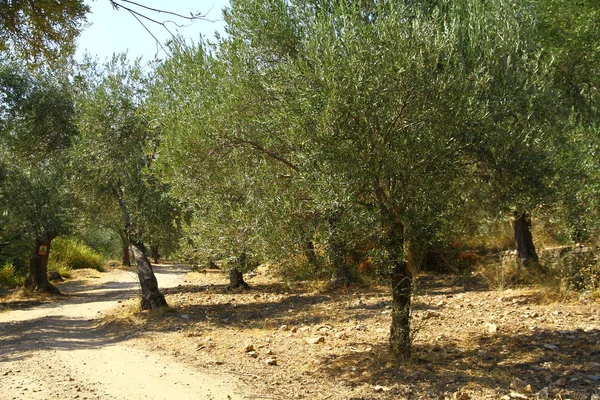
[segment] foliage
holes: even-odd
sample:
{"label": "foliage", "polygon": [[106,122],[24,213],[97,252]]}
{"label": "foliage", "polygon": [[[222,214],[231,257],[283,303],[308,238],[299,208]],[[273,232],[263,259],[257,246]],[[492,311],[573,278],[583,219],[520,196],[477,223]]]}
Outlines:
{"label": "foliage", "polygon": [[5,262],[0,268],[0,287],[14,288],[22,285],[24,281],[24,275],[20,274],[18,269],[17,269],[12,262]]}
{"label": "foliage", "polygon": [[86,268],[95,269],[99,271],[103,271],[103,266],[104,260],[101,255],[79,240],[63,236],[60,236],[53,241],[52,246],[52,252],[50,257],[48,266],[49,270],[58,270],[61,268],[68,269],[82,269]]}
{"label": "foliage", "polygon": [[168,195],[168,189],[153,177],[151,167],[158,143],[151,122],[144,113],[145,88],[149,77],[143,72],[139,62],[130,65],[124,55],[119,55],[102,67],[92,60],[83,65],[77,78],[78,90],[77,102],[78,112],[77,123],[81,131],[74,145],[73,157],[79,162],[78,181],[82,189],[78,194],[88,206],[89,211],[103,210],[108,220],[114,220],[115,230],[122,231],[128,225],[129,233],[141,239],[153,239],[148,229],[153,227],[157,238],[161,230],[174,231],[173,224],[179,213]]}
{"label": "foliage", "polygon": [[89,10],[89,6],[85,4],[83,0],[66,0],[58,2],[53,0],[13,0],[0,2],[0,52],[12,51],[27,62],[39,65],[43,62],[54,62],[61,58],[74,52],[76,39],[86,22],[86,14]]}
{"label": "foliage", "polygon": [[13,64],[2,64],[0,70],[2,103],[0,113],[3,117],[0,127],[1,140],[0,159],[3,166],[2,197],[8,218],[7,231],[18,232],[31,240],[38,239],[51,240],[58,235],[68,231],[73,217],[74,204],[68,188],[69,168],[67,154],[71,140],[77,133],[73,123],[74,111],[70,86],[65,76],[42,73],[35,75],[29,74]]}

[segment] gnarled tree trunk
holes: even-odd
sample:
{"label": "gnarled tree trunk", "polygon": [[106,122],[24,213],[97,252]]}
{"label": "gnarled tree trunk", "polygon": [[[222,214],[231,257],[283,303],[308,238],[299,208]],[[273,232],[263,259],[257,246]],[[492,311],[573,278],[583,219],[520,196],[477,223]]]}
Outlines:
{"label": "gnarled tree trunk", "polygon": [[60,294],[60,291],[53,285],[49,282],[48,277],[47,268],[51,244],[52,239],[36,239],[35,250],[30,258],[29,273],[25,281],[25,288],[32,291],[49,293],[54,294]]}
{"label": "gnarled tree trunk", "polygon": [[517,258],[520,263],[525,266],[529,263],[538,261],[538,257],[533,242],[531,230],[531,218],[529,214],[525,212],[515,211],[513,224],[515,239],[515,243],[517,254]]}
{"label": "gnarled tree trunk", "polygon": [[158,289],[158,284],[151,265],[145,253],[145,245],[140,241],[132,241],[130,243],[130,247],[133,254],[137,269],[138,276],[141,289],[141,309],[144,310],[156,309],[168,306],[164,296]]}
{"label": "gnarled tree trunk", "polygon": [[229,272],[229,278],[230,282],[227,289],[233,289],[237,288],[248,289],[251,287],[244,281],[242,271],[246,269],[247,258],[246,253],[243,253],[235,260],[234,265],[231,266]]}

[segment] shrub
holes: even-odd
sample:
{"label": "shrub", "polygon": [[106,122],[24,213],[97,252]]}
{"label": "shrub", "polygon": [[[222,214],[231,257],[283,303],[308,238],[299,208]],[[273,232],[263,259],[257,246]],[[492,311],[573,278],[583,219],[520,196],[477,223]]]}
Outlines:
{"label": "shrub", "polygon": [[81,241],[65,237],[58,237],[52,243],[52,248],[49,261],[48,269],[52,271],[57,271],[62,274],[70,269],[81,269],[86,268],[95,269],[99,271],[103,271],[103,265],[104,261],[102,256]]}
{"label": "shrub", "polygon": [[17,269],[12,262],[6,262],[0,269],[0,286],[7,287],[14,287],[21,286],[24,281],[24,276],[20,275]]}

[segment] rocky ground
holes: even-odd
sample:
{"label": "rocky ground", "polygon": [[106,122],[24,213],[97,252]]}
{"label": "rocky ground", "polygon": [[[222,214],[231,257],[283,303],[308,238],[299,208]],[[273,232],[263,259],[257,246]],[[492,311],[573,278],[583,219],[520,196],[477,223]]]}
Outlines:
{"label": "rocky ground", "polygon": [[[249,291],[226,291],[226,277],[219,271],[207,270],[180,275],[179,285],[164,290],[171,309],[159,312],[138,312],[133,292],[114,294],[126,301],[110,303],[113,308],[94,323],[106,339],[94,343],[93,347],[106,351],[101,358],[110,366],[112,345],[124,346],[131,351],[131,359],[151,359],[159,365],[168,365],[165,373],[181,370],[190,377],[186,384],[200,386],[204,377],[219,377],[221,384],[235,378],[244,390],[224,388],[243,399],[557,399],[597,399],[600,392],[600,304],[592,295],[567,302],[550,301],[546,291],[535,289],[490,291],[476,277],[438,276],[419,276],[414,302],[413,321],[415,334],[412,359],[407,363],[397,363],[387,352],[387,342],[390,320],[390,297],[385,286],[359,287],[328,291],[313,283],[284,284],[263,270],[248,278]],[[27,348],[15,331],[10,339],[2,328],[0,338],[0,386],[23,387],[24,372],[16,373],[14,363],[28,358]],[[60,372],[55,379],[75,379],[59,384],[88,388],[84,376],[71,368],[68,375]],[[101,390],[111,384],[100,376],[89,387],[97,389],[87,398],[145,398],[139,397],[105,397]],[[62,361],[67,366],[69,354],[76,354],[77,348],[65,346]],[[176,381],[175,374],[152,378]],[[5,343],[11,343],[20,351],[5,350]],[[166,267],[165,271],[181,271],[180,267]],[[123,358],[124,352],[112,354]]]}
{"label": "rocky ground", "polygon": [[158,316],[130,312],[113,315],[112,324],[138,327],[146,348],[176,357],[194,366],[236,375],[257,388],[257,398],[288,399],[510,399],[596,399],[600,389],[600,304],[590,296],[569,303],[550,301],[544,291],[530,289],[490,291],[478,279],[449,276],[419,276],[414,304],[414,352],[411,362],[399,364],[387,352],[387,343],[390,320],[390,297],[386,287],[359,287],[334,291],[322,291],[312,283],[282,284],[263,270],[248,280],[252,290],[230,292],[226,291],[226,277],[218,271],[209,270],[187,274],[184,285],[165,291],[172,311]]}

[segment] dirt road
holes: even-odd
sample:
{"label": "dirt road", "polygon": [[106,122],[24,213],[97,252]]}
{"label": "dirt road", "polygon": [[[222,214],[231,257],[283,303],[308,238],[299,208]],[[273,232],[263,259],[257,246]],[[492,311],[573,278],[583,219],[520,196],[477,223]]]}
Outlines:
{"label": "dirt road", "polygon": [[[23,399],[193,399],[198,400],[241,399],[241,383],[235,377],[209,375],[170,357],[145,350],[135,346],[135,339],[128,337],[126,332],[115,333],[101,327],[99,320],[103,313],[119,305],[118,301],[135,296],[138,288],[136,275],[131,271],[113,270],[107,273],[92,273],[81,279],[58,285],[66,297],[56,302],[32,305],[21,304],[19,309],[0,313],[0,400]],[[163,288],[176,286],[181,283],[186,272],[185,268],[163,267],[156,269],[159,286]]]}

